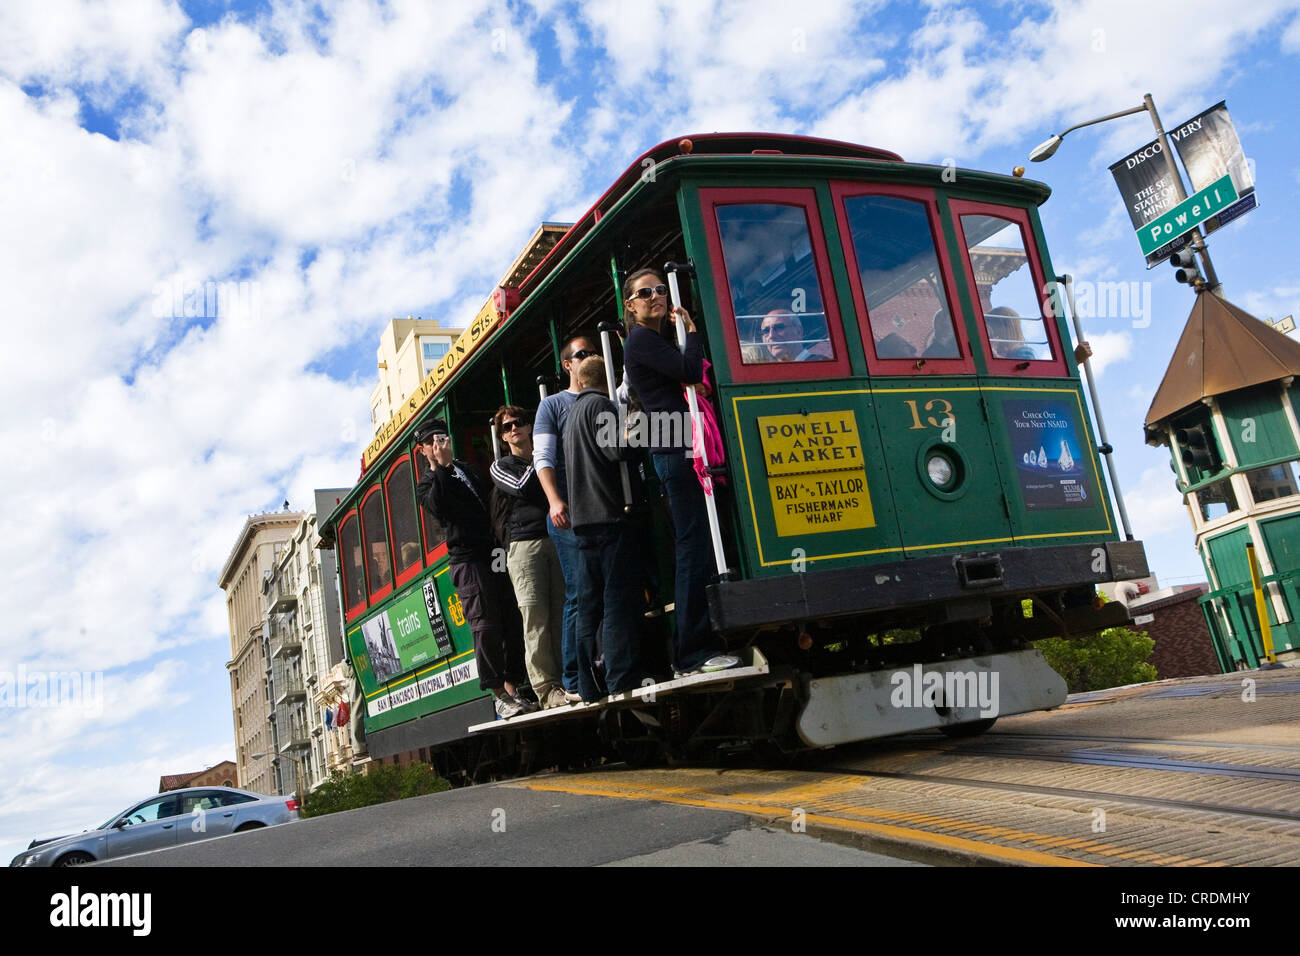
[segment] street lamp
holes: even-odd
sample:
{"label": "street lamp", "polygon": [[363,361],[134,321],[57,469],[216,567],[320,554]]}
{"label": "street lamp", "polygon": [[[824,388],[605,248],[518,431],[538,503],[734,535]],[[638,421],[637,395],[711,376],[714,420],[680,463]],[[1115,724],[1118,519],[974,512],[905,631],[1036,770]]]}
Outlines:
{"label": "street lamp", "polygon": [[301,803],[305,795],[305,789],[303,785],[303,777],[300,759],[291,753],[285,754],[274,754],[262,752],[250,754],[250,759],[258,759],[269,757],[276,759],[285,758],[292,762],[295,772],[296,785],[294,797]]}
{"label": "street lamp", "polygon": [[[1030,152],[1030,161],[1040,162],[1050,158],[1056,151],[1065,135],[1075,130],[1146,110],[1151,118],[1168,172],[1174,184],[1180,202],[1188,197],[1179,171],[1172,155],[1151,94],[1146,93],[1142,105],[1077,124],[1050,138]],[[1192,249],[1200,256],[1204,269],[1207,290],[1217,295],[1222,292],[1199,226],[1192,229]]]}

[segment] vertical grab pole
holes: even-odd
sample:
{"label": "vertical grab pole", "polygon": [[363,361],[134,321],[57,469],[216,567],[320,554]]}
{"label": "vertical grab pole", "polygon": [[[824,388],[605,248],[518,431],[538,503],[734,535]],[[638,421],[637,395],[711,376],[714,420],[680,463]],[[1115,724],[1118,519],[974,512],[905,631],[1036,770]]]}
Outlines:
{"label": "vertical grab pole", "polygon": [[539,375],[536,380],[539,391],[539,400],[544,400],[548,395],[547,377],[543,375]]}
{"label": "vertical grab pole", "polygon": [[[1126,540],[1134,540],[1123,498],[1113,458],[1113,449],[1109,442],[1094,379],[1090,369],[1089,360],[1085,359],[1083,366],[1085,380],[1088,386],[1094,415],[1101,443],[1099,450],[1105,459],[1111,482],[1111,487],[1118,509]],[[1080,343],[1085,340],[1074,297],[1072,276],[1067,274],[1057,277],[1057,282],[1065,287],[1067,297],[1076,337]]]}
{"label": "vertical grab pole", "polygon": [[[715,497],[713,493],[712,479],[708,471],[709,462],[701,428],[697,395],[694,388],[688,385],[685,390],[694,435],[700,436],[699,451],[705,470],[705,502],[718,576],[725,581],[729,576],[726,564]],[[689,261],[683,264],[668,262],[664,267],[670,290],[670,304],[673,309],[680,307],[681,299],[677,275],[679,270],[689,275],[694,273],[694,266]],[[686,347],[686,332],[681,322],[674,322],[679,349],[684,352]]]}
{"label": "vertical grab pole", "polygon": [[494,416],[489,422],[491,437],[493,458],[494,462],[498,461],[501,456],[500,447],[495,420]]}
{"label": "vertical grab pole", "polygon": [[[615,404],[616,410],[620,409],[614,377],[612,358],[612,333],[619,329],[616,324],[604,320],[598,326],[602,352],[605,364],[608,398]],[[632,510],[633,500],[627,461],[619,461],[620,475],[626,513]],[[625,418],[620,412],[619,419]],[[618,437],[622,438],[621,431]]]}

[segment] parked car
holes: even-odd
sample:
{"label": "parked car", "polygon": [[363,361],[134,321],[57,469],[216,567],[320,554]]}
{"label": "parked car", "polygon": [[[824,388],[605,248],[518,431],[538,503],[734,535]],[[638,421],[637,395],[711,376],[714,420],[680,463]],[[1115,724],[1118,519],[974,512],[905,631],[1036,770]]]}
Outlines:
{"label": "parked car", "polygon": [[155,795],[130,807],[93,830],[38,843],[14,857],[9,866],[70,866],[84,864],[294,821],[299,818],[297,801],[283,796],[260,794],[227,787],[204,787],[183,789]]}

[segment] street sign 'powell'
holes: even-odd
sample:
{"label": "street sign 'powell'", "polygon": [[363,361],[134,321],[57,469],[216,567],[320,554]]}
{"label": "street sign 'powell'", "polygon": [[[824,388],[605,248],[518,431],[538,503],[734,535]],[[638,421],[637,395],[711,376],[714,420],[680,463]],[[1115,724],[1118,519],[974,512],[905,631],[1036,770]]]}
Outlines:
{"label": "street sign 'powell'", "polygon": [[1150,254],[1160,247],[1185,234],[1203,222],[1221,211],[1239,198],[1230,176],[1225,175],[1155,219],[1140,227],[1137,232],[1143,254]]}

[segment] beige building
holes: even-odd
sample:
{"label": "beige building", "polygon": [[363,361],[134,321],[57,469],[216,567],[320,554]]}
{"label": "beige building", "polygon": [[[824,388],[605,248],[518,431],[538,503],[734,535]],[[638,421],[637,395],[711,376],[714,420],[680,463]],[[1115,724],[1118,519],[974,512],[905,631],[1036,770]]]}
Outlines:
{"label": "beige building", "polygon": [[272,746],[269,722],[271,710],[270,690],[267,679],[266,632],[267,625],[263,581],[278,563],[280,549],[304,518],[303,513],[286,511],[266,512],[248,517],[219,575],[218,585],[226,594],[231,651],[227,664],[230,680],[238,773],[237,779],[243,787],[261,793],[272,793],[275,785],[269,761],[254,759],[252,754],[265,754]]}
{"label": "beige building", "polygon": [[381,335],[377,356],[379,381],[370,398],[372,426],[376,431],[389,420],[393,413],[437,365],[464,330],[460,327],[444,327],[436,320],[425,320],[409,316],[405,319],[394,319]]}
{"label": "beige building", "polygon": [[262,587],[267,623],[266,677],[270,700],[270,747],[255,751],[255,764],[269,763],[274,792],[285,794],[309,792],[325,781],[331,769],[350,770],[353,749],[348,727],[336,728],[326,717],[326,710],[335,711],[351,684],[349,667],[343,661],[343,636],[338,603],[333,550],[317,550],[317,514],[331,512],[349,489],[328,489],[315,492],[315,509],[302,515],[278,550],[275,565],[263,578]]}

